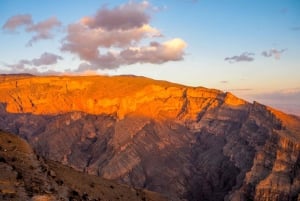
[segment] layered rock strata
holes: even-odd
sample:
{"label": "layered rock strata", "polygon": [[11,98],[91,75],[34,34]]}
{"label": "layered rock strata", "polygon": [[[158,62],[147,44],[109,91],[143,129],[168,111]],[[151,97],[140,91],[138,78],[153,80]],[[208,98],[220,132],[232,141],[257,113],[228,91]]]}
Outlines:
{"label": "layered rock strata", "polygon": [[18,79],[5,80],[0,83],[0,128],[17,134],[28,140],[37,152],[47,158],[61,162],[79,170],[128,184],[136,187],[149,189],[166,195],[172,200],[297,200],[300,192],[300,178],[299,174],[300,160],[300,121],[298,117],[285,114],[255,102],[249,103],[229,93],[200,87],[189,87],[162,81],[157,81],[141,77],[124,76],[110,77],[92,76],[94,77],[22,77]]}

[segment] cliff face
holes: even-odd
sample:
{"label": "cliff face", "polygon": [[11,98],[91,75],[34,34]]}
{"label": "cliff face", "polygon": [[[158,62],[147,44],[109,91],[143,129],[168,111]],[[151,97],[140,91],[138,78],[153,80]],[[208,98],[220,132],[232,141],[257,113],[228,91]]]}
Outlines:
{"label": "cliff face", "polygon": [[129,200],[142,201],[146,200],[151,201],[166,200],[164,197],[156,193],[139,189],[135,189],[96,177],[79,172],[55,162],[46,160],[36,155],[28,143],[16,136],[0,131],[0,200],[18,201],[29,200],[38,201],[75,200],[113,200]]}
{"label": "cliff face", "polygon": [[96,200],[114,200],[155,201],[163,201],[165,198],[156,193],[139,189],[135,189],[96,177],[79,172],[55,162],[46,160],[36,155],[28,143],[14,135],[0,131],[0,199],[10,201],[21,201],[25,200],[40,201],[54,201],[59,200],[63,201],[72,200],[83,200],[87,201]]}
{"label": "cliff face", "polygon": [[133,186],[148,189],[165,194],[172,200],[297,200],[300,190],[300,120],[296,117],[287,115],[257,103],[251,104],[236,97],[232,94],[210,89],[189,87],[140,77],[121,76],[117,77],[23,77],[15,79],[5,79],[0,84],[0,128],[17,134],[28,140],[36,151],[47,158],[61,162],[82,171],[119,181]]}

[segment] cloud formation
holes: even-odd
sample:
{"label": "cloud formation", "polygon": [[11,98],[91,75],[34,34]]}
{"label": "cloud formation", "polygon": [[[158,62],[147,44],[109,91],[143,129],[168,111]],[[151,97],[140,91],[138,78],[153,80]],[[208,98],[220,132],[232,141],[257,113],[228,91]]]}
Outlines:
{"label": "cloud formation", "polygon": [[160,32],[156,29],[148,25],[144,25],[141,27],[131,29],[122,31],[118,30],[108,31],[100,28],[92,29],[79,23],[80,24],[73,24],[69,25],[68,30],[68,34],[63,43],[61,50],[71,52],[79,55],[80,58],[88,61],[91,60],[97,59],[100,53],[98,49],[99,47],[106,48],[117,47],[121,48],[136,44],[144,38],[149,38],[153,37],[160,36]]}
{"label": "cloud formation", "polygon": [[46,52],[42,54],[39,58],[31,60],[31,62],[34,66],[49,65],[55,64],[59,61],[57,60],[61,60],[63,59],[62,57],[55,54],[50,53]]}
{"label": "cloud formation", "polygon": [[31,15],[27,14],[22,14],[24,15],[16,15],[9,18],[2,27],[2,29],[8,31],[12,32],[16,31],[19,27],[25,26],[25,31],[29,33],[33,33],[35,34],[29,41],[27,45],[31,46],[33,43],[39,40],[45,39],[49,39],[53,38],[53,34],[51,33],[54,28],[61,26],[61,23],[55,16],[35,24],[33,23]]}
{"label": "cloud formation", "polygon": [[[63,59],[62,57],[51,53],[45,52],[38,58],[37,58],[30,60],[20,60],[18,63],[14,64],[7,64],[6,67],[9,67],[10,70],[9,71],[13,73],[21,73],[26,72],[31,73],[35,73],[39,72],[37,68],[36,67],[48,65],[52,65],[57,63],[58,61]],[[33,69],[32,67],[33,65]]]}
{"label": "cloud formation", "polygon": [[278,50],[276,49],[271,49],[267,51],[263,51],[262,54],[261,52],[262,56],[267,57],[272,57],[272,55],[275,59],[279,59],[281,58],[281,54],[287,50],[285,49]]}
{"label": "cloud formation", "polygon": [[128,64],[137,63],[135,62],[144,63],[151,63],[158,64],[163,63],[169,61],[175,61],[182,60],[183,58],[183,54],[184,54],[183,50],[186,46],[186,44],[182,39],[176,38],[171,40],[170,40],[163,43],[153,42],[151,42],[149,46],[128,48],[124,50],[120,53],[121,58],[128,62]]}
{"label": "cloud formation", "polygon": [[[162,64],[166,62],[183,60],[185,55],[184,50],[187,46],[186,42],[179,38],[169,38],[163,41],[164,37],[162,33],[156,28],[150,25],[151,15],[158,9],[152,6],[148,1],[137,2],[133,1],[111,8],[104,6],[97,11],[95,15],[83,17],[78,22],[67,25],[66,36],[62,39],[60,50],[65,52],[69,52],[78,56],[82,63],[78,67],[76,72],[95,71],[99,69],[113,69],[118,68],[123,65],[128,65],[140,63]],[[8,31],[15,31],[20,28],[24,27],[24,31],[34,34],[31,38],[26,45],[30,46],[34,43],[40,40],[53,38],[53,30],[61,26],[61,22],[56,17],[52,17],[34,24],[31,14],[13,16],[7,20],[2,29]],[[50,65],[55,63],[63,57],[48,53],[44,53],[38,58],[30,60],[20,60],[17,64],[4,65],[15,71],[21,72],[32,67],[34,70],[43,65]]]}
{"label": "cloud formation", "polygon": [[149,2],[145,1],[141,3],[130,2],[126,4],[118,6],[112,9],[107,9],[109,8],[104,7],[99,10],[94,17],[86,17],[82,18],[81,22],[91,28],[100,28],[108,30],[126,30],[141,27],[145,24],[149,24],[150,15],[145,11],[150,7]]}
{"label": "cloud formation", "polygon": [[227,57],[223,60],[230,62],[228,63],[243,62],[252,62],[254,59],[253,55],[254,56],[255,54],[253,53],[245,52],[240,55],[229,57]]}
{"label": "cloud formation", "polygon": [[30,46],[35,42],[42,39],[49,39],[53,38],[53,36],[51,32],[55,27],[57,27],[61,26],[61,22],[55,17],[52,17],[44,21],[40,22],[36,24],[33,24],[27,27],[26,30],[28,32],[32,32],[36,34],[29,40],[28,44]]}
{"label": "cloud formation", "polygon": [[109,68],[115,68],[121,65],[128,65],[138,63],[146,63],[159,64],[164,63],[170,61],[178,61],[183,59],[184,52],[183,51],[186,46],[186,44],[182,39],[176,38],[163,43],[153,42],[148,46],[138,47],[130,47],[123,50],[119,52],[109,52],[105,54],[97,56],[94,60],[90,60],[90,63],[82,63],[79,67],[77,71],[82,72],[89,70],[93,70]]}
{"label": "cloud formation", "polygon": [[2,27],[3,30],[14,31],[16,31],[17,28],[21,26],[28,26],[33,24],[31,15],[27,14],[22,14],[20,15],[16,15],[9,18]]}
{"label": "cloud formation", "polygon": [[[256,54],[248,52],[246,52],[242,53],[242,54],[230,57],[227,57],[223,60],[230,62],[228,63],[243,62],[250,62],[254,61],[254,55]],[[262,56],[267,58],[269,57],[273,57],[278,60],[281,58],[282,53],[286,51],[288,49],[280,49],[282,50],[274,49],[269,49],[271,50],[263,51],[261,53]]]}
{"label": "cloud formation", "polygon": [[[128,65],[138,63],[149,63],[158,64],[170,61],[177,61],[183,59],[184,51],[186,44],[182,39],[177,38],[162,42],[154,41],[154,38],[162,38],[160,31],[149,24],[150,18],[149,12],[151,5],[146,1],[140,3],[130,2],[111,9],[104,7],[99,10],[94,16],[82,18],[79,22],[68,25],[67,34],[62,43],[61,50],[70,52],[79,56],[83,63],[79,66],[78,71],[119,68],[122,65]],[[148,45],[144,45],[146,39],[153,42],[148,42]]]}

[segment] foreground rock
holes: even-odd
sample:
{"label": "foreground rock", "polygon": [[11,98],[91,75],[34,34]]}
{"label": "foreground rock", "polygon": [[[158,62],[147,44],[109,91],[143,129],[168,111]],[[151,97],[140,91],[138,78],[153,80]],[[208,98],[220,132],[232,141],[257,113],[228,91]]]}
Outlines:
{"label": "foreground rock", "polygon": [[128,184],[135,187],[148,189],[164,194],[171,200],[272,200],[297,200],[300,192],[300,121],[298,117],[290,116],[255,102],[251,104],[228,93],[202,88],[195,88],[139,77],[120,76],[116,77],[94,77],[25,77],[3,80],[0,84],[0,128],[17,134],[28,140],[37,152],[48,159],[59,161],[78,170]]}
{"label": "foreground rock", "polygon": [[165,200],[163,197],[155,193],[143,190],[135,189],[96,177],[81,173],[53,161],[46,161],[36,155],[31,148],[25,141],[14,135],[8,134],[0,131],[0,200],[16,200],[25,201],[23,200],[41,201],[72,200],[76,201],[83,200],[112,200],[110,201],[121,200],[150,201]]}

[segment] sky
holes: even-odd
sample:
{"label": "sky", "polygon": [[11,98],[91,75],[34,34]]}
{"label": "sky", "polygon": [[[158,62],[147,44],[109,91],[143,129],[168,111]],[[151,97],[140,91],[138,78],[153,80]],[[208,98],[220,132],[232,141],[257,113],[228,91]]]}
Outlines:
{"label": "sky", "polygon": [[200,86],[228,91],[251,102],[255,100],[293,114],[300,115],[300,0],[170,0],[162,1],[156,0],[138,1],[64,0],[45,0],[41,1],[33,0],[20,1],[16,0],[0,0],[0,73],[16,73],[82,75],[94,74],[109,75],[132,74],[179,83],[190,86]]}

